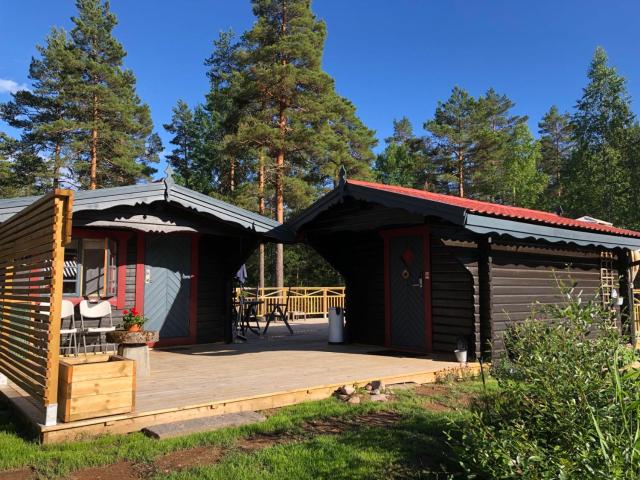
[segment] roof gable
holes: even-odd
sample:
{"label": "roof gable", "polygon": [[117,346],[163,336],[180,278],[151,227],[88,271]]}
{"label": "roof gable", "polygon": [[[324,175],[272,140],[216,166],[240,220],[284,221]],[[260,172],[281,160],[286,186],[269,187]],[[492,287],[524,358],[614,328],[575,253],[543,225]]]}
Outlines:
{"label": "roof gable", "polygon": [[552,213],[518,207],[514,207],[402,187],[355,180],[341,180],[340,186],[320,199],[295,219],[287,224],[296,234],[321,213],[342,202],[345,197],[381,204],[388,207],[399,208],[425,216],[434,216],[480,234],[508,235],[517,238],[532,238],[554,242],[562,242],[611,248],[640,249],[640,232],[591,222],[563,217]]}
{"label": "roof gable", "polygon": [[[201,214],[211,216],[228,223],[235,224],[243,228],[283,241],[290,241],[291,237],[287,229],[280,228],[281,224],[274,220],[225,202],[175,184],[170,175],[163,181],[137,185],[90,190],[76,191],[74,197],[74,212],[93,210],[103,210],[119,206],[147,205],[156,202],[162,201],[189,209]],[[5,199],[0,199],[0,223],[4,222],[39,198],[41,198],[36,196]]]}

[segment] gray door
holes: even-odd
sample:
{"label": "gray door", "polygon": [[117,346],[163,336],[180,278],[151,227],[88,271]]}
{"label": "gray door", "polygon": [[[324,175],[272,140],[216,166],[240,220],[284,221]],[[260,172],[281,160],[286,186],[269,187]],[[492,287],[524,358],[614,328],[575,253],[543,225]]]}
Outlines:
{"label": "gray door", "polygon": [[145,282],[144,313],[148,320],[145,328],[151,330],[160,330],[160,338],[185,337],[189,335],[191,264],[191,241],[189,237],[169,235],[147,235],[145,249]]}
{"label": "gray door", "polygon": [[423,288],[424,264],[424,236],[420,234],[409,234],[401,236],[394,236],[389,239],[389,287],[391,307],[390,344],[395,347],[422,351],[426,349],[425,334],[425,300]]}

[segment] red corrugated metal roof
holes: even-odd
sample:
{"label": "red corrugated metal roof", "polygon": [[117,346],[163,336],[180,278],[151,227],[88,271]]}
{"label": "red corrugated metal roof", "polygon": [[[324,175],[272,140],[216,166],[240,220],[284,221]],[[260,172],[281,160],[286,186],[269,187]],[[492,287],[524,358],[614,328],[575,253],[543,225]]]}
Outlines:
{"label": "red corrugated metal roof", "polygon": [[465,198],[402,187],[349,179],[347,183],[416,198],[464,208],[472,213],[529,222],[575,229],[595,231],[610,234],[628,236],[640,238],[640,232],[563,217],[552,213],[536,210],[497,204]]}

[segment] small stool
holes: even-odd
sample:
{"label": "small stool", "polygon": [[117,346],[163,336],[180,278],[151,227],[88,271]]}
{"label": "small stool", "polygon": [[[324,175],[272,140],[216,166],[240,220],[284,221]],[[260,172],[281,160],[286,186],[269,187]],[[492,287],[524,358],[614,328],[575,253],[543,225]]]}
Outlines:
{"label": "small stool", "polygon": [[136,376],[141,377],[147,377],[151,375],[151,369],[148,343],[159,341],[159,331],[147,331],[131,332],[123,330],[116,330],[107,334],[107,340],[118,345],[117,349],[120,356],[136,361]]}

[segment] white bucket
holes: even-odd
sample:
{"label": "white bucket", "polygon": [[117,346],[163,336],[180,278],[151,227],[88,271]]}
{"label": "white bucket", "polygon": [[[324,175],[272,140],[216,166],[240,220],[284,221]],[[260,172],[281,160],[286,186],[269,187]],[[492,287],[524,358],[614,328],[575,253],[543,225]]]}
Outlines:
{"label": "white bucket", "polygon": [[454,350],[455,355],[458,362],[461,363],[467,363],[467,350]]}

